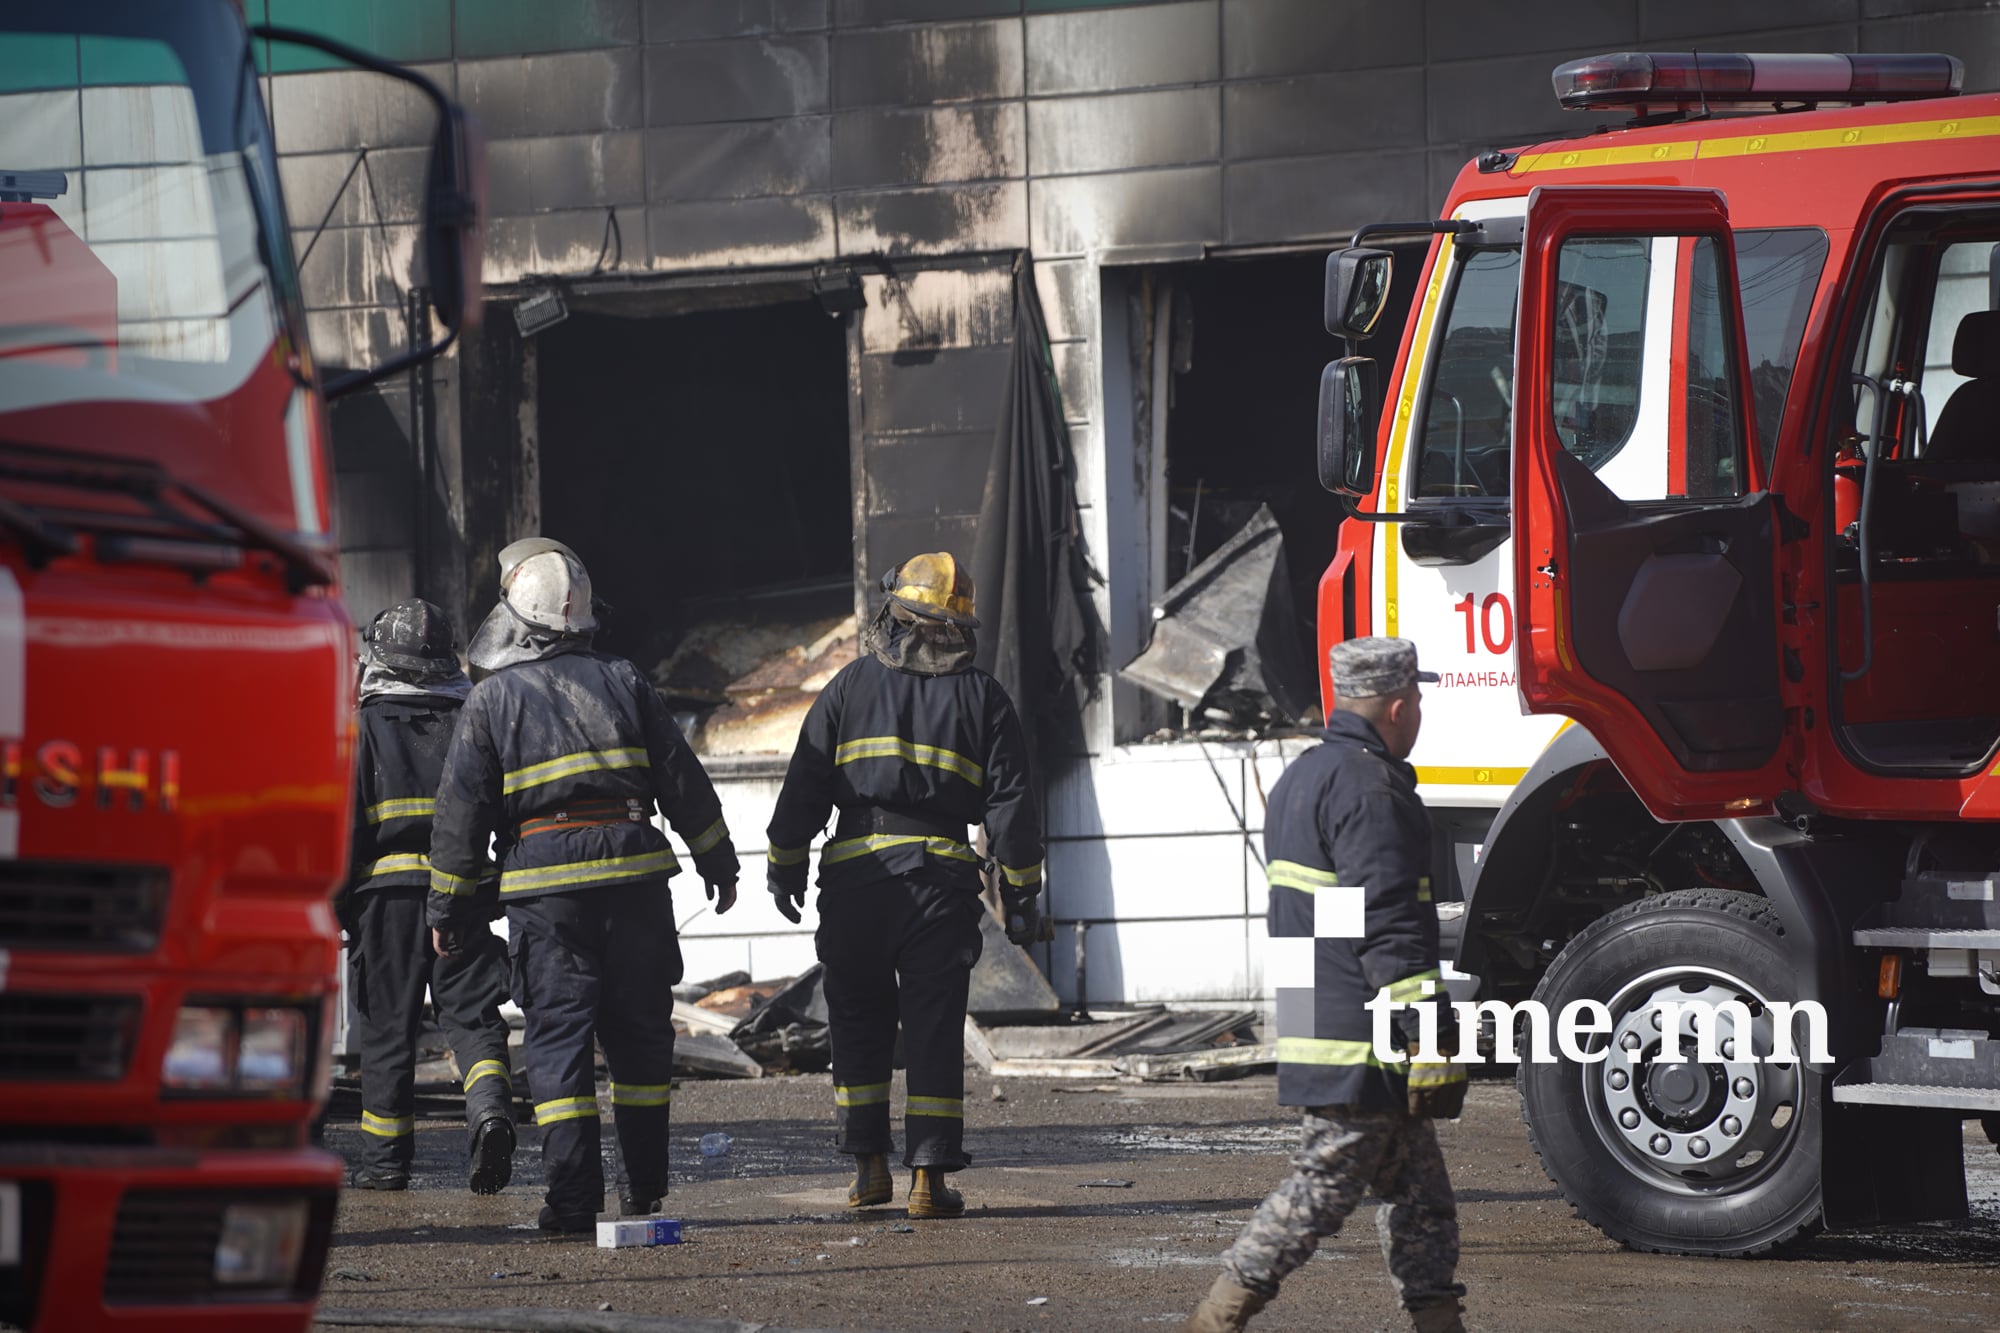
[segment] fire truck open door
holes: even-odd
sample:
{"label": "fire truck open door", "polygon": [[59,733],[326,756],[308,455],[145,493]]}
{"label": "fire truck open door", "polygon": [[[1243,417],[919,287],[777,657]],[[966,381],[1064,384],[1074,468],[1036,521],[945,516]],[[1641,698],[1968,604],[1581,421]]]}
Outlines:
{"label": "fire truck open door", "polygon": [[1715,191],[1658,187],[1543,187],[1531,196],[1525,227],[1516,333],[1512,518],[1518,596],[1516,654],[1522,700],[1530,712],[1565,714],[1587,727],[1651,811],[1661,819],[1722,817],[1764,811],[1788,785],[1775,610],[1776,511],[1760,467],[1733,247],[1725,200]]}

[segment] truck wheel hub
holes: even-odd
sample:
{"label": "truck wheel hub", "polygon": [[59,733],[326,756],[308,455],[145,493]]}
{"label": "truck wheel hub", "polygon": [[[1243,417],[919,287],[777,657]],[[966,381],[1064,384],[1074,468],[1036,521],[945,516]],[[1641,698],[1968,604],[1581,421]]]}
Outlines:
{"label": "truck wheel hub", "polygon": [[[1772,1051],[1772,1023],[1765,998],[1738,978],[1708,968],[1679,968],[1648,974],[1628,982],[1608,1004],[1614,1021],[1605,1060],[1581,1067],[1593,1124],[1617,1161],[1649,1183],[1704,1194],[1743,1188],[1761,1177],[1781,1159],[1795,1128],[1800,1066],[1756,1059]],[[1699,1031],[1711,1027],[1714,1060],[1697,1060]],[[1666,1056],[1666,1023],[1674,1022],[1678,1057]],[[1735,1001],[1750,1017],[1746,1028],[1737,1014],[1717,1006]]]}

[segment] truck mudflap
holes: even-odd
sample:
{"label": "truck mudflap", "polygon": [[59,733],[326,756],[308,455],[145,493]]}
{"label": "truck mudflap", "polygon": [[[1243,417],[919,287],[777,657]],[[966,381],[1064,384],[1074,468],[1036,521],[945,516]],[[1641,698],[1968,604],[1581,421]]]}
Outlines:
{"label": "truck mudflap", "polygon": [[318,1150],[210,1152],[142,1147],[85,1147],[38,1143],[7,1146],[0,1154],[0,1220],[15,1222],[0,1244],[0,1323],[48,1333],[71,1329],[244,1330],[308,1330],[325,1268],[342,1171],[337,1156]]}

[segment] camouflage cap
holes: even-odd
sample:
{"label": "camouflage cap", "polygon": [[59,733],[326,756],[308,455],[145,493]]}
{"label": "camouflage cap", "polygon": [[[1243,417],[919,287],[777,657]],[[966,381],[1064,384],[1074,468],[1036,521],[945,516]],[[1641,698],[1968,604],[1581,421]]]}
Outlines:
{"label": "camouflage cap", "polygon": [[1395,694],[1421,683],[1436,683],[1438,674],[1418,670],[1416,649],[1413,643],[1405,639],[1382,637],[1362,637],[1335,644],[1328,652],[1336,695],[1345,698],[1357,698]]}

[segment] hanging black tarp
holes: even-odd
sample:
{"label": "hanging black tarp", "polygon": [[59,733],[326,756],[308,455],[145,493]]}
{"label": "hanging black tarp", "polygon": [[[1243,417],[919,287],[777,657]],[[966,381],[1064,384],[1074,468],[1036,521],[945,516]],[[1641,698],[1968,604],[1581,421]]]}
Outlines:
{"label": "hanging black tarp", "polygon": [[1100,636],[1090,593],[1091,572],[1084,550],[1074,482],[1074,466],[1031,256],[1022,253],[1014,267],[1014,331],[1006,391],[985,486],[974,560],[975,591],[982,627],[978,635],[978,664],[1002,682],[1027,726],[1031,746],[1071,748],[1080,742],[1080,710],[1097,688]]}

